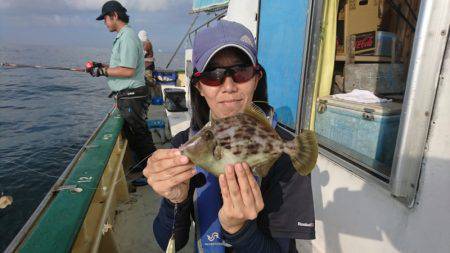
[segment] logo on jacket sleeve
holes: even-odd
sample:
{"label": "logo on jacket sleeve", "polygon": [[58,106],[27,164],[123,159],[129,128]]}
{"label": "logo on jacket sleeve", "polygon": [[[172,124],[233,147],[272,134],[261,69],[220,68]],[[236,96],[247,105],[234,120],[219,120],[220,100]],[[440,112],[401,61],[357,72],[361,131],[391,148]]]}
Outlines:
{"label": "logo on jacket sleeve", "polygon": [[303,227],[314,227],[315,225],[315,223],[310,223],[298,222],[297,225]]}

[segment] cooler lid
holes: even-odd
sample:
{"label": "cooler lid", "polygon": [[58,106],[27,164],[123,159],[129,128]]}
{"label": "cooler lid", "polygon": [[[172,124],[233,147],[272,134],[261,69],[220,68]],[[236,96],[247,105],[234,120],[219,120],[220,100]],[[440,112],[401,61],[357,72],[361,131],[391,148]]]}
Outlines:
{"label": "cooler lid", "polygon": [[402,103],[395,102],[377,103],[361,103],[350,101],[345,100],[337,98],[333,98],[331,95],[327,96],[318,98],[318,103],[353,110],[363,112],[371,112],[377,115],[400,115],[402,107]]}

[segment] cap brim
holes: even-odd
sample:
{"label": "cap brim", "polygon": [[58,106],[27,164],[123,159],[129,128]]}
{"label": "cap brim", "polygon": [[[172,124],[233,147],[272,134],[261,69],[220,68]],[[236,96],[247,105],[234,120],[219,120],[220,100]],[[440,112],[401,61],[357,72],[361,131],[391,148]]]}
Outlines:
{"label": "cap brim", "polygon": [[102,13],[101,15],[96,18],[96,20],[103,20],[106,14],[107,13]]}
{"label": "cap brim", "polygon": [[196,71],[202,72],[204,71],[209,62],[216,53],[225,48],[230,47],[234,47],[240,49],[246,53],[246,54],[251,60],[254,65],[257,63],[257,59],[252,54],[250,49],[243,45],[232,43],[225,43],[212,48],[202,55],[198,62],[200,66],[200,68]]}

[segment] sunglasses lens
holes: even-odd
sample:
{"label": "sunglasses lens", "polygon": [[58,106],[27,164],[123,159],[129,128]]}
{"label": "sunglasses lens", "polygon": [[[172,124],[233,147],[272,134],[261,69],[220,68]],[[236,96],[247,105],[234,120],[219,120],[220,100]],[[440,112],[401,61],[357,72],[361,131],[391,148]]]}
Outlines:
{"label": "sunglasses lens", "polygon": [[201,77],[200,80],[201,83],[208,86],[217,86],[221,85],[221,80],[206,78],[208,77]]}
{"label": "sunglasses lens", "polygon": [[203,72],[200,78],[200,81],[204,84],[210,86],[217,86],[221,85],[221,82],[225,74],[225,69],[215,69],[215,70]]}
{"label": "sunglasses lens", "polygon": [[232,75],[233,81],[238,82],[236,83],[241,83],[249,81],[254,75],[255,74],[255,70],[253,66],[248,66],[244,67],[238,67],[234,70],[234,74]]}
{"label": "sunglasses lens", "polygon": [[228,68],[218,68],[214,70],[210,71],[206,71],[201,74],[200,81],[204,84],[210,86],[217,86],[221,85],[223,80],[225,79],[225,75],[229,75],[232,77],[233,81],[237,83],[241,83],[249,81],[254,75],[256,71],[253,66],[235,66]]}

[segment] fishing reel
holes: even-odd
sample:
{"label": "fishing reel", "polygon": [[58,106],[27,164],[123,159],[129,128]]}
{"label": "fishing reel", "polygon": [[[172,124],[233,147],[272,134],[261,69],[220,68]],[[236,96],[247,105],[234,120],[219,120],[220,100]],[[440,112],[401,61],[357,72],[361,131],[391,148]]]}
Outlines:
{"label": "fishing reel", "polygon": [[85,64],[85,71],[95,77],[103,76],[107,76],[106,70],[105,66],[101,63],[92,61],[87,61]]}
{"label": "fishing reel", "polygon": [[104,66],[102,65],[104,64],[96,62],[92,61],[87,61],[85,64],[86,73],[87,72],[89,72],[95,68],[99,68]]}

